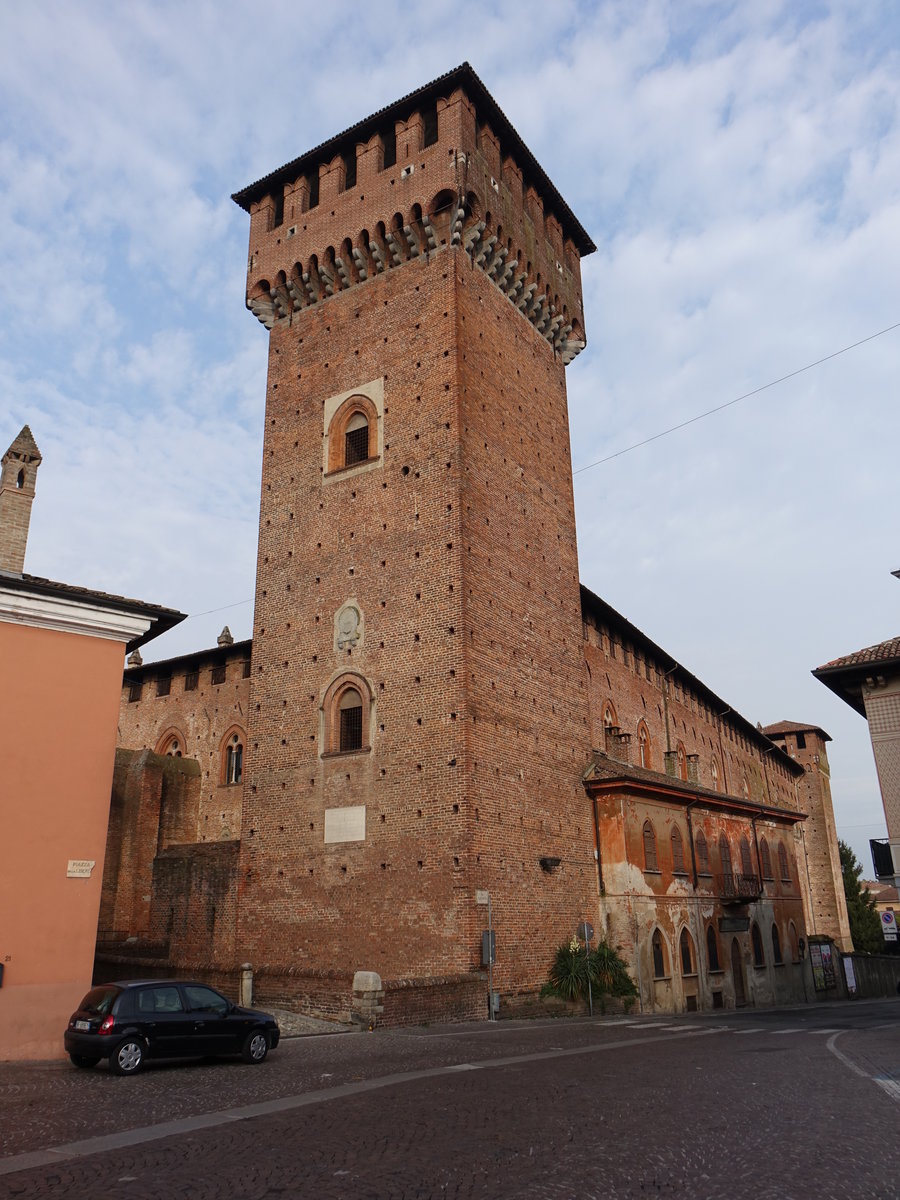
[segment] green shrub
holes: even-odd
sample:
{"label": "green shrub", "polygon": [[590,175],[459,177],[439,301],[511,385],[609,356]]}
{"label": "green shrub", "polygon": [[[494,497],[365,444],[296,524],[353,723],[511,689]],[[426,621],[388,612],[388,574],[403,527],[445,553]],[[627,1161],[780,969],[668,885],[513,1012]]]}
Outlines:
{"label": "green shrub", "polygon": [[587,953],[578,938],[573,937],[570,942],[559,947],[548,974],[548,981],[541,993],[555,995],[567,1001],[580,999],[587,1002],[589,979],[593,996],[602,1002],[604,996],[621,997],[627,1001],[637,996],[637,990],[618,951],[602,939],[596,948]]}

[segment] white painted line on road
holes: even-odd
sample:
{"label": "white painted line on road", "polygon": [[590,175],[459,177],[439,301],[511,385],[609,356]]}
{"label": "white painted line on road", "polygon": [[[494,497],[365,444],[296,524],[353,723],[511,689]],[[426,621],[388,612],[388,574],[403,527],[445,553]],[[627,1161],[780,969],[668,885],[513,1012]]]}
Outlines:
{"label": "white painted line on road", "polygon": [[772,1035],[787,1035],[805,1032],[807,1031],[802,1028],[789,1028],[785,1029],[777,1029],[771,1030]]}
{"label": "white painted line on road", "polygon": [[900,1101],[900,1085],[895,1079],[881,1076],[874,1076],[874,1080],[894,1101]]}
{"label": "white painted line on road", "polygon": [[435,1078],[463,1071],[487,1070],[569,1057],[577,1057],[615,1050],[630,1050],[636,1046],[706,1037],[721,1030],[714,1028],[700,1030],[690,1029],[675,1034],[668,1032],[663,1036],[631,1038],[593,1046],[581,1046],[563,1050],[541,1051],[475,1062],[415,1070],[352,1082],[302,1094],[257,1103],[224,1111],[214,1112],[63,1144],[59,1146],[0,1159],[0,1176],[53,1165],[90,1155],[129,1147],[207,1128],[322,1104],[346,1097],[405,1083]]}
{"label": "white painted line on road", "polygon": [[830,1035],[842,1032],[842,1030],[836,1029],[811,1029],[807,1031],[811,1034],[826,1035]]}
{"label": "white painted line on road", "polygon": [[737,1035],[747,1035],[765,1032],[764,1027],[751,1027],[753,1028],[734,1029],[733,1032]]}
{"label": "white painted line on road", "polygon": [[875,1083],[892,1099],[896,1102],[900,1102],[900,1083],[892,1077],[881,1074],[877,1075],[871,1075],[839,1050],[834,1043],[844,1030],[832,1035],[826,1046],[843,1064],[860,1077],[871,1080]]}

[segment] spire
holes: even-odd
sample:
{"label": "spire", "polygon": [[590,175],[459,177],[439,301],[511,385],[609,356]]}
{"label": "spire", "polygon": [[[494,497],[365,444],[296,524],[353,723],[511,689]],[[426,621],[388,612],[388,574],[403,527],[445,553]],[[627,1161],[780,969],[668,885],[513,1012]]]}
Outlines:
{"label": "spire", "polygon": [[0,570],[18,574],[22,574],[30,522],[31,508],[35,493],[36,474],[42,458],[29,427],[25,424],[0,461]]}
{"label": "spire", "polygon": [[217,639],[217,643],[220,647],[234,644],[234,639],[228,626],[226,625]]}

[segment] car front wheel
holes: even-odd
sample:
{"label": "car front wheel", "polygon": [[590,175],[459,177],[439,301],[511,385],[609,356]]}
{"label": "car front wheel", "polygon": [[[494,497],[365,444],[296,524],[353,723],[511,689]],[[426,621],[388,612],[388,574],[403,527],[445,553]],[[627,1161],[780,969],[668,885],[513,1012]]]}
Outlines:
{"label": "car front wheel", "polygon": [[100,1060],[100,1056],[93,1056],[70,1053],[69,1057],[71,1061],[76,1067],[83,1068],[91,1068],[97,1065]]}
{"label": "car front wheel", "polygon": [[268,1052],[268,1041],[266,1035],[262,1032],[257,1030],[249,1034],[244,1043],[242,1050],[242,1057],[244,1062],[252,1064],[258,1064],[264,1061]]}
{"label": "car front wheel", "polygon": [[117,1046],[110,1057],[109,1064],[111,1071],[118,1075],[132,1075],[137,1073],[143,1065],[145,1050],[143,1043],[137,1038],[129,1037],[122,1040]]}

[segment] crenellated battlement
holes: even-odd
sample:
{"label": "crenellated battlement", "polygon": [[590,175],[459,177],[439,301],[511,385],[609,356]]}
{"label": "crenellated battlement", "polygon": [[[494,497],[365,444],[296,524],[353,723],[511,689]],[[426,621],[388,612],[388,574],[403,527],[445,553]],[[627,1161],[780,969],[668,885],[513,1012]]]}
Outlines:
{"label": "crenellated battlement", "polygon": [[595,246],[472,69],[466,64],[368,119],[233,196],[251,215],[246,304],[266,327],[293,320],[296,314],[416,258],[458,247],[465,251],[568,363],[585,345],[579,258]]}

